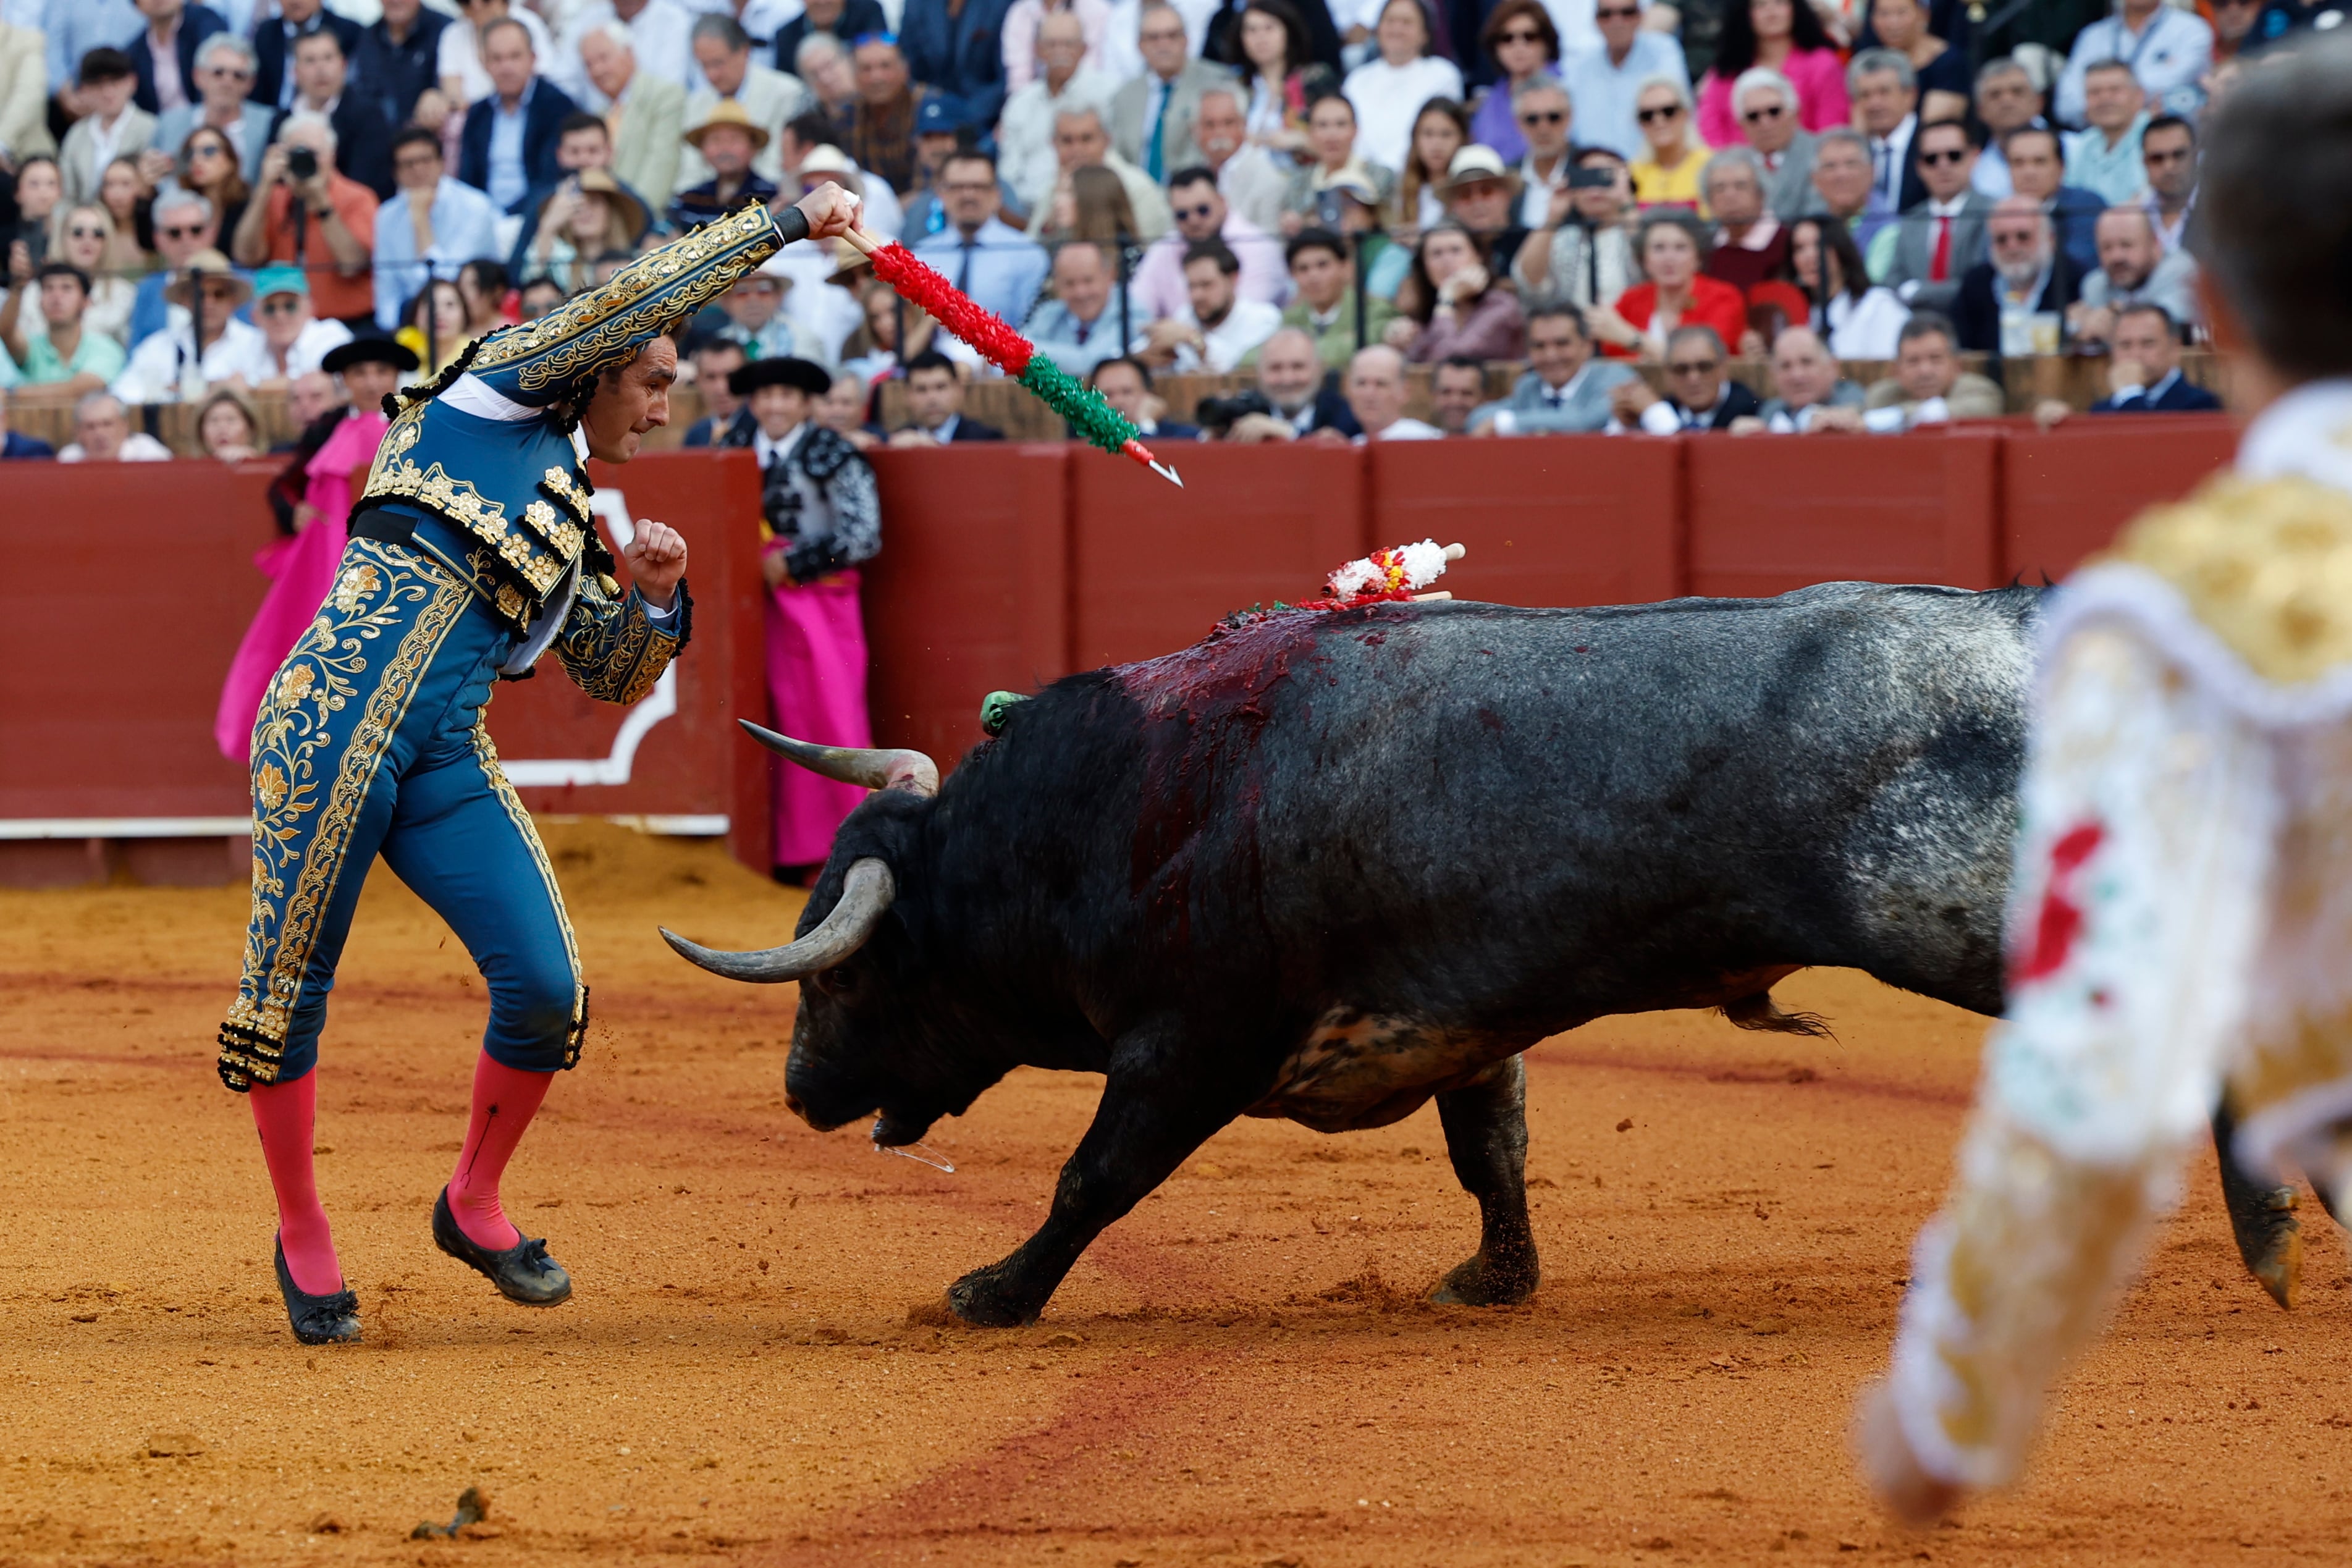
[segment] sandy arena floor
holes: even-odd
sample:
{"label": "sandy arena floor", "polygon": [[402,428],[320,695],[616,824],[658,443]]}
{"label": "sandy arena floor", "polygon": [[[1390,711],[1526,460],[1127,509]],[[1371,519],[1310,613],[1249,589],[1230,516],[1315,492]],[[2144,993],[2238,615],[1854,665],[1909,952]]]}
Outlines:
{"label": "sandy arena floor", "polygon": [[[1940,1563],[2341,1562],[2352,1554],[2352,1394],[2339,1385],[2352,1323],[2338,1245],[2313,1248],[2311,1304],[2289,1319],[2241,1274],[2201,1160],[2116,1332],[2077,1377],[2027,1487],[1922,1537],[1884,1526],[1859,1493],[1843,1446],[1854,1391],[1885,1353],[1913,1235],[1941,1188],[1982,1033],[1979,1021],[1843,973],[1798,976],[1781,999],[1830,1016],[1838,1042],[1783,1041],[1689,1013],[1603,1021],[1531,1053],[1531,1167],[1548,1279],[1532,1307],[1491,1312],[1429,1308],[1419,1298],[1475,1244],[1475,1209],[1449,1173],[1433,1110],[1384,1131],[1328,1139],[1288,1124],[1237,1124],[1093,1248],[1038,1326],[1007,1333],[909,1327],[908,1310],[1027,1234],[1096,1100],[1094,1080],[1023,1073],[933,1137],[955,1174],[875,1153],[856,1131],[814,1135],[780,1105],[793,995],[704,976],[659,945],[656,920],[734,946],[782,939],[798,901],[701,848],[577,826],[552,831],[595,993],[596,1025],[583,1068],[559,1084],[509,1179],[509,1201],[575,1274],[575,1300],[546,1314],[509,1306],[430,1246],[426,1212],[459,1137],[484,995],[462,952],[388,873],[370,887],[338,996],[321,1076],[321,1182],[368,1329],[365,1345],[331,1353],[292,1342],[268,1273],[272,1211],[246,1110],[212,1076],[210,1036],[238,963],[242,890],[0,894],[0,1190],[13,1233],[0,1258],[0,1563],[636,1562],[657,1554],[740,1563],[1504,1564],[1927,1560]],[[457,1542],[410,1540],[476,1485],[491,1515]]]}

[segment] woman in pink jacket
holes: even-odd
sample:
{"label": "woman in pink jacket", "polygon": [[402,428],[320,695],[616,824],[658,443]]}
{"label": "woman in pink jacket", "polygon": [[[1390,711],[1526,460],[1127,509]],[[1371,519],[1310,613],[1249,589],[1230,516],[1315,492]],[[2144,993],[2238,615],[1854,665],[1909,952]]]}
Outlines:
{"label": "woman in pink jacket", "polygon": [[1844,79],[1844,63],[1807,0],[1749,0],[1726,8],[1715,61],[1699,83],[1697,124],[1702,136],[1712,148],[1742,144],[1745,139],[1732,100],[1732,88],[1741,73],[1757,65],[1778,70],[1792,83],[1800,99],[1800,117],[1803,129],[1817,132],[1847,124],[1849,105]]}

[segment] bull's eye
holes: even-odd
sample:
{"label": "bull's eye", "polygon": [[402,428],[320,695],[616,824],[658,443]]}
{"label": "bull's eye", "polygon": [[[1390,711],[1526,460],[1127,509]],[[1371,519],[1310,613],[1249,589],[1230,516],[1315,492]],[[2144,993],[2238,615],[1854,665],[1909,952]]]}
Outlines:
{"label": "bull's eye", "polygon": [[857,987],[855,972],[849,966],[837,966],[816,973],[809,981],[820,993],[836,999],[845,999],[854,995]]}

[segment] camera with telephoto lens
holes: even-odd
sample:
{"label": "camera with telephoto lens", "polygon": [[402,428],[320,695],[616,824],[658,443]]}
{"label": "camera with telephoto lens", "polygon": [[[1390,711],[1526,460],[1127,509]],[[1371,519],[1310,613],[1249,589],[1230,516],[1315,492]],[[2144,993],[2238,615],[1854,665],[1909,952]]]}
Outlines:
{"label": "camera with telephoto lens", "polygon": [[1203,398],[1197,406],[1193,417],[1211,439],[1222,440],[1229,438],[1232,426],[1243,417],[1253,414],[1272,416],[1275,411],[1272,403],[1261,390],[1243,389],[1230,395]]}
{"label": "camera with telephoto lens", "polygon": [[286,160],[286,169],[294,181],[306,182],[318,175],[320,166],[317,153],[310,147],[298,146],[289,149]]}

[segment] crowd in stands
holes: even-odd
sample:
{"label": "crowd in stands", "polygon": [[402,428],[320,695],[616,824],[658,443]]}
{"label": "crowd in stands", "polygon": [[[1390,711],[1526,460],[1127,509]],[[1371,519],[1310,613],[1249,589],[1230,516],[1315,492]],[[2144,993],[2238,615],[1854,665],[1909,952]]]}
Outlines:
{"label": "crowd in stands", "polygon": [[[2265,53],[2342,19],[2345,0],[2052,0],[1988,21],[1961,0],[0,0],[0,405],[73,402],[77,440],[58,457],[161,457],[148,409],[190,404],[207,451],[240,456],[261,442],[252,399],[282,395],[296,412],[335,406],[325,356],[355,335],[394,335],[428,378],[484,331],[550,310],[662,239],[750,203],[783,203],[828,180],[859,194],[869,230],[907,245],[1161,439],[1380,439],[1593,430],[1893,430],[2004,408],[2001,389],[1962,356],[2105,355],[2107,411],[2195,405],[2179,353],[2202,331],[2186,232],[2196,218],[2199,117]],[[803,359],[833,378],[815,416],[864,446],[988,439],[960,410],[978,354],[898,300],[853,250],[798,243],[681,332],[704,416],[688,444],[750,444],[728,377],[759,360]],[[1163,423],[1156,376],[1235,374],[1253,384],[1202,405],[1198,426]],[[1735,356],[1769,360],[1769,401],[1728,374]],[[905,428],[880,429],[882,383],[905,382]],[[1486,398],[1486,367],[1526,366],[1507,397]],[[1408,389],[1425,384],[1434,423],[1407,416]]]}

